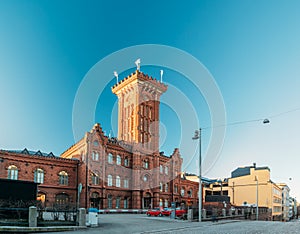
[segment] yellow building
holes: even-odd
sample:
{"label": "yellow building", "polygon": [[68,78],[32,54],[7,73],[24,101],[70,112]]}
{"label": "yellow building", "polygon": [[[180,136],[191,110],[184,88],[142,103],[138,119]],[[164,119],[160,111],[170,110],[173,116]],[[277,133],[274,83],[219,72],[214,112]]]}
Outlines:
{"label": "yellow building", "polygon": [[228,195],[230,198],[230,203],[235,206],[251,206],[256,207],[256,203],[260,207],[269,207],[271,215],[269,218],[271,220],[282,220],[282,191],[281,187],[275,184],[270,178],[270,169],[267,167],[256,167],[256,164],[253,164],[253,166],[241,167],[238,168],[231,173],[231,178],[223,179],[218,179],[207,187],[205,189],[204,196],[209,195]]}
{"label": "yellow building", "polygon": [[270,169],[267,167],[256,167],[256,163],[252,166],[244,167],[240,167],[235,170],[231,173],[231,178],[228,179],[228,195],[230,196],[230,200],[233,205],[240,206],[248,204],[255,206],[258,204],[258,207],[267,207],[270,209],[272,216],[272,220],[281,220],[282,212],[282,191],[280,187],[273,182],[270,178]]}

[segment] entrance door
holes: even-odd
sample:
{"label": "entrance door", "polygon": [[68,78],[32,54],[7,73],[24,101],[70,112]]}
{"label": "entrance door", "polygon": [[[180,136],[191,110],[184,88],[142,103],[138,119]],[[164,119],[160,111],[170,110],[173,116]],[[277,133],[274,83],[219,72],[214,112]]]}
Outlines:
{"label": "entrance door", "polygon": [[144,207],[145,209],[152,208],[153,208],[152,205],[151,198],[151,194],[150,193],[146,193],[146,194],[144,198]]}

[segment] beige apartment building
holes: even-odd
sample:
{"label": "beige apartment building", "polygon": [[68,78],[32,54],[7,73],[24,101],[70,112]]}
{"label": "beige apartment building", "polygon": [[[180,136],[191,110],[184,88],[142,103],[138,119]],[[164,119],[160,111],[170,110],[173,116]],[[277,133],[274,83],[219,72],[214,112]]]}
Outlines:
{"label": "beige apartment building", "polygon": [[272,181],[270,177],[270,169],[267,167],[256,167],[255,162],[252,166],[240,167],[231,172],[231,177],[226,179],[220,179],[203,189],[205,190],[204,195],[228,195],[230,198],[230,204],[237,206],[251,206],[256,207],[256,203],[260,207],[268,207],[270,211],[270,215],[269,220],[282,220],[282,188]]}

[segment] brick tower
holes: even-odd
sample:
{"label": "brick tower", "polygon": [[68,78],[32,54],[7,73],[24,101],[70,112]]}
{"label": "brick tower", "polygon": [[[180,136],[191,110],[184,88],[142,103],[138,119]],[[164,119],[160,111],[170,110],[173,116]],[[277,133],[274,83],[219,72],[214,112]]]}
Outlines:
{"label": "brick tower", "polygon": [[122,80],[112,87],[112,92],[117,95],[118,99],[118,140],[122,140],[127,142],[139,144],[143,149],[155,152],[159,152],[159,111],[160,97],[167,89],[167,85],[166,85],[151,77],[137,70],[135,72]]}

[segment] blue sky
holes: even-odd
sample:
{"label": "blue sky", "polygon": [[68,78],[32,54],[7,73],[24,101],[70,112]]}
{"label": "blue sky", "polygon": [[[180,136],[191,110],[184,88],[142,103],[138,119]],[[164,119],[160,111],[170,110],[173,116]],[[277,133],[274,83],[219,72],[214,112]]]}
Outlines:
{"label": "blue sky", "polygon": [[[299,110],[273,117],[280,113],[300,108],[300,1],[283,1],[249,0],[239,1],[149,1],[144,3],[140,1],[9,1],[1,0],[0,5],[0,79],[1,85],[0,100],[0,149],[22,149],[26,147],[33,150],[52,151],[58,155],[74,143],[72,128],[72,109],[77,90],[87,72],[101,59],[118,50],[131,46],[143,44],[159,44],[171,46],[186,51],[200,61],[210,72],[218,85],[226,107],[227,123],[270,117],[271,124],[263,125],[259,122],[246,123],[227,127],[223,149],[216,164],[204,175],[208,177],[228,177],[237,166],[251,165],[254,161],[259,166],[270,166],[272,179],[277,182],[287,182],[292,190],[292,194],[300,199],[300,177],[297,172],[300,164],[300,139]],[[202,126],[211,126],[209,106],[181,75],[171,70],[165,69],[164,81],[181,89],[192,102],[199,116]],[[99,99],[95,114],[95,121],[100,122],[107,134],[111,129],[111,112],[116,99],[110,92],[110,86],[114,84],[114,76]],[[162,105],[161,119],[170,133],[172,129],[177,129],[180,122],[173,110]],[[169,154],[174,147],[178,147],[180,132],[176,131],[168,136],[161,150]],[[150,75],[158,77],[160,67],[141,67]],[[204,155],[209,143],[210,131],[205,131],[203,135]],[[185,170],[195,172],[196,168],[192,164]],[[122,75],[127,76],[133,69],[129,68]]]}

